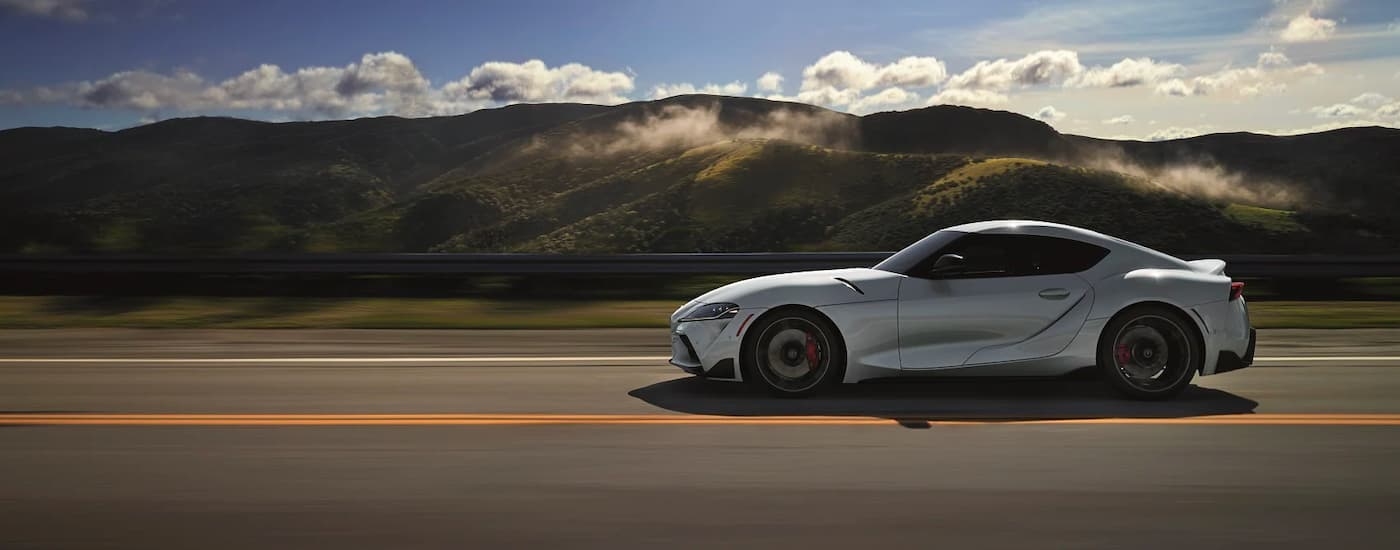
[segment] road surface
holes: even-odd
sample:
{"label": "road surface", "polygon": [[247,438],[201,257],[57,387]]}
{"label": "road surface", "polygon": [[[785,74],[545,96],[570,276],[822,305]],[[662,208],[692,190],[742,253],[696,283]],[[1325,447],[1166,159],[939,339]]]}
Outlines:
{"label": "road surface", "polygon": [[0,548],[773,548],[1088,547],[1109,548],[1396,548],[1400,538],[1391,523],[1400,501],[1400,331],[1262,331],[1257,366],[1202,379],[1177,402],[1121,402],[1094,380],[882,383],[859,385],[807,400],[775,400],[740,386],[695,380],[664,364],[665,331],[196,331],[55,330],[0,333]]}

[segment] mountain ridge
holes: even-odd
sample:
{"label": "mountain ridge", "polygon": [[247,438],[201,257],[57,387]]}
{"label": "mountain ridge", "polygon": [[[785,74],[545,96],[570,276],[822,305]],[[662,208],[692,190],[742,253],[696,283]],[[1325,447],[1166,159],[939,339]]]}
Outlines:
{"label": "mountain ridge", "polygon": [[[1400,232],[1389,211],[1400,202],[1400,131],[1381,127],[1340,129],[1294,136],[1241,133],[1214,134],[1164,142],[1116,141],[1059,133],[1043,122],[1004,111],[946,105],[857,116],[808,105],[753,98],[691,95],[617,105],[523,104],[446,117],[379,117],[337,121],[271,123],[220,117],[189,117],[117,131],[27,128],[0,130],[0,199],[0,251],[313,251],[542,250],[564,252],[887,248],[894,241],[856,238],[851,226],[901,240],[966,217],[1038,212],[1114,232],[1128,217],[1084,217],[1057,206],[1094,209],[1069,192],[1078,184],[1119,209],[1147,209],[1165,200],[1154,221],[1175,239],[1220,238],[1221,227],[1244,234],[1251,247],[1282,250],[1289,241],[1326,246],[1313,238],[1324,234],[1343,250],[1386,250],[1385,239]],[[936,192],[936,215],[895,207],[912,189],[938,181],[947,170],[1000,158],[1024,158],[1050,162],[977,178],[965,205]],[[753,201],[728,205],[748,213],[733,227],[717,227],[712,190],[722,179],[730,192]],[[1166,213],[1218,224],[1216,229],[1182,233]],[[848,218],[877,204],[893,201],[882,218]],[[633,222],[646,219],[671,229],[663,236]],[[622,232],[613,239],[587,233],[603,226]],[[802,238],[773,237],[786,228],[801,228]],[[1270,231],[1297,227],[1299,235],[1271,237]],[[679,217],[679,225],[657,217],[663,211]],[[1037,199],[1057,208],[1026,208]],[[977,201],[1001,195],[1004,205]],[[1239,223],[1241,216],[1272,223]]]}

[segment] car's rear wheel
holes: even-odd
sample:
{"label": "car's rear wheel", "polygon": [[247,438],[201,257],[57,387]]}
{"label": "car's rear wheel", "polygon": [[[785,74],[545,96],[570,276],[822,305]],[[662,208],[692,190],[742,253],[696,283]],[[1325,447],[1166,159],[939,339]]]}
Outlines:
{"label": "car's rear wheel", "polygon": [[829,321],[812,311],[800,308],[784,308],[764,316],[751,329],[743,347],[744,364],[751,375],[749,379],[762,385],[773,394],[786,397],[795,397],[811,395],[827,385],[839,381],[844,372],[846,357],[843,343],[836,329]]}
{"label": "car's rear wheel", "polygon": [[1129,308],[1113,318],[1105,328],[1100,340],[1097,356],[1098,364],[1108,382],[1126,397],[1142,400],[1159,400],[1174,397],[1188,387],[1205,356],[1192,323],[1178,312],[1165,306],[1148,304]]}

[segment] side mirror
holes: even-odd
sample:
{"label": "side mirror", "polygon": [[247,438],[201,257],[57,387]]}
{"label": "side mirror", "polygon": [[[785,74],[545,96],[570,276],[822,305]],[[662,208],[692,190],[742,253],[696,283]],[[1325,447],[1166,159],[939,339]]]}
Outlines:
{"label": "side mirror", "polygon": [[944,254],[938,258],[930,271],[930,274],[942,275],[960,272],[964,269],[966,264],[963,256],[956,254]]}
{"label": "side mirror", "polygon": [[937,262],[934,262],[934,269],[928,270],[928,273],[937,274],[945,274],[962,272],[963,267],[967,267],[967,260],[963,259],[961,255],[955,255],[955,253],[945,253],[945,255],[939,256]]}

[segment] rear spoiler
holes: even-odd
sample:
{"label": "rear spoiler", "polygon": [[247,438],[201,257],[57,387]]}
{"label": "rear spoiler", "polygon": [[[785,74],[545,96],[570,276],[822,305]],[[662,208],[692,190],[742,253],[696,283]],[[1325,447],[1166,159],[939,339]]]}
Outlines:
{"label": "rear spoiler", "polygon": [[1201,259],[1187,262],[1192,271],[1213,275],[1224,275],[1224,271],[1226,266],[1226,262],[1219,259]]}

